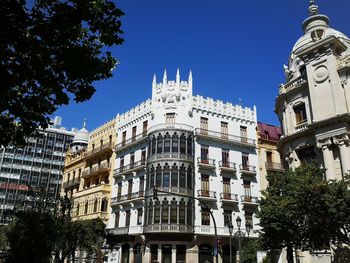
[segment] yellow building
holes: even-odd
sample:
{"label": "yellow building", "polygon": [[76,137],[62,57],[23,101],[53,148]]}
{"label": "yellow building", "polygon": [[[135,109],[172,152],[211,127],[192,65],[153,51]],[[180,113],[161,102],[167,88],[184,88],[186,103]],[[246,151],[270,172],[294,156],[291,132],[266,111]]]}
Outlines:
{"label": "yellow building", "polygon": [[114,149],[116,138],[115,119],[98,128],[90,133],[88,145],[85,155],[85,167],[82,172],[79,190],[74,193],[74,203],[72,213],[72,220],[80,220],[100,218],[106,223],[107,223],[110,206],[109,203],[115,156]]}
{"label": "yellow building", "polygon": [[267,188],[268,184],[266,177],[267,173],[273,171],[284,171],[283,165],[281,162],[280,154],[277,150],[277,144],[281,135],[281,130],[279,127],[259,122],[257,126],[258,148],[259,161],[260,173],[260,186],[261,190],[265,190]]}

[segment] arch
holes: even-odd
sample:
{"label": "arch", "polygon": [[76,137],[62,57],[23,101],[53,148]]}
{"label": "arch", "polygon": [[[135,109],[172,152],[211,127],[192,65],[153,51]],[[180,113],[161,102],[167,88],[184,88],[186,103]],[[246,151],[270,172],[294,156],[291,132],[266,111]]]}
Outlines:
{"label": "arch", "polygon": [[167,131],[164,137],[164,153],[168,153],[170,152],[171,144],[171,138],[168,132]]}
{"label": "arch", "polygon": [[129,255],[130,245],[127,243],[126,243],[122,245],[122,249],[121,262],[124,263],[129,263]]}
{"label": "arch", "polygon": [[84,213],[85,215],[88,214],[88,209],[89,203],[87,199],[85,202]]}
{"label": "arch", "polygon": [[174,187],[178,187],[178,175],[179,171],[178,167],[176,163],[175,162],[171,168],[171,186]]}
{"label": "arch", "polygon": [[157,154],[159,154],[163,152],[163,137],[159,132],[159,135],[157,137]]}
{"label": "arch", "polygon": [[98,200],[96,197],[94,200],[93,211],[96,213],[97,212]]}
{"label": "arch", "polygon": [[178,153],[179,149],[179,137],[175,131],[172,137],[172,152],[174,153]]}
{"label": "arch", "polygon": [[165,187],[169,187],[170,185],[170,168],[168,164],[169,163],[165,163],[164,167],[163,168],[163,178],[162,183],[163,181],[162,186]]}
{"label": "arch", "polygon": [[213,263],[213,259],[212,250],[213,252],[212,246],[206,243],[204,243],[199,246],[199,263]]}

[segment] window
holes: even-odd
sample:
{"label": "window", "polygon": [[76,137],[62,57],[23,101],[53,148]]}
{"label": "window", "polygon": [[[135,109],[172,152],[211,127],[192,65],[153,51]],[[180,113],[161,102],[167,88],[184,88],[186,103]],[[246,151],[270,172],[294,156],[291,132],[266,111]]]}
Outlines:
{"label": "window", "polygon": [[172,223],[176,224],[177,222],[177,205],[176,201],[172,201],[171,204],[171,210],[170,223]]}
{"label": "window", "polygon": [[192,137],[190,136],[188,136],[187,141],[187,154],[189,155],[193,155],[192,152]]}
{"label": "window", "polygon": [[162,170],[160,165],[158,165],[156,169],[156,187],[160,187],[161,185],[161,180]]}
{"label": "window", "polygon": [[268,151],[267,150],[266,155],[267,161],[268,163],[272,163],[272,152]]}
{"label": "window", "polygon": [[140,225],[142,224],[143,213],[143,209],[142,208],[138,208],[140,209],[137,209],[138,218],[137,219],[137,224]]}
{"label": "window", "polygon": [[132,153],[130,153],[130,167],[131,169],[134,168],[135,159],[135,155],[134,152]]}
{"label": "window", "polygon": [[151,154],[155,154],[156,152],[156,139],[154,136],[152,139],[151,152]]}
{"label": "window", "polygon": [[179,210],[179,224],[185,224],[185,214],[186,210],[185,203],[184,201],[180,201]]}
{"label": "window", "polygon": [[178,153],[179,142],[179,138],[177,134],[175,132],[172,138],[172,152],[174,153]]}
{"label": "window", "polygon": [[223,188],[224,198],[226,199],[230,199],[231,189],[230,182],[230,178],[225,178],[224,176],[223,181]]}
{"label": "window", "polygon": [[221,134],[222,138],[227,139],[228,137],[228,123],[226,122],[221,122]]}
{"label": "window", "polygon": [[132,180],[128,180],[128,199],[130,199],[132,194],[132,192],[133,180],[131,179]]}
{"label": "window", "polygon": [[100,151],[102,149],[103,143],[103,139],[101,139],[100,142]]}
{"label": "window", "polygon": [[145,165],[146,161],[146,149],[143,149],[141,153],[141,165]]}
{"label": "window", "polygon": [[210,225],[210,214],[208,209],[204,208],[202,208],[201,211],[201,224],[204,225]]}
{"label": "window", "polygon": [[180,168],[180,186],[181,188],[185,188],[186,184],[186,169],[183,164]]}
{"label": "window", "polygon": [[124,158],[121,158],[120,161],[120,171],[123,171],[124,169]]}
{"label": "window", "polygon": [[193,225],[193,217],[192,219],[193,208],[192,201],[190,200],[187,205],[187,225]]}
{"label": "window", "polygon": [[164,151],[165,153],[169,153],[170,152],[171,138],[169,135],[170,134],[166,134],[164,138]]}
{"label": "window", "polygon": [[208,155],[209,155],[208,151],[209,147],[204,145],[202,145],[201,148],[201,162],[204,163],[208,163]]}
{"label": "window", "polygon": [[187,170],[187,188],[192,189],[192,168],[190,165]]}
{"label": "window", "polygon": [[171,186],[174,187],[178,187],[178,168],[175,163],[172,167],[171,172]]}
{"label": "window", "polygon": [[156,203],[154,207],[154,222],[155,224],[159,224],[160,222],[160,207],[159,202],[156,202]]}
{"label": "window", "polygon": [[202,196],[209,196],[209,175],[202,174],[201,177],[201,188]]}
{"label": "window", "polygon": [[200,133],[205,134],[209,133],[208,132],[208,119],[203,117],[201,117],[200,120]]}
{"label": "window", "polygon": [[186,137],[182,134],[180,137],[180,153],[181,153],[185,154],[186,152]]}
{"label": "window", "polygon": [[314,147],[310,146],[311,147],[302,148],[297,151],[297,154],[301,163],[302,166],[306,165],[308,163],[312,162],[313,160],[317,160],[317,155],[316,155]]}
{"label": "window", "polygon": [[296,121],[296,125],[299,125],[304,123],[307,122],[307,118],[305,105],[306,104],[302,103],[294,107],[295,117]]}
{"label": "window", "polygon": [[155,173],[153,165],[150,170],[150,182],[149,186],[151,189],[154,185],[154,177]]}
{"label": "window", "polygon": [[168,201],[164,201],[162,207],[162,224],[168,224],[169,209],[169,205]]}
{"label": "window", "polygon": [[147,136],[148,122],[149,121],[144,121],[143,124],[143,137]]}
{"label": "window", "polygon": [[125,144],[126,138],[126,132],[125,130],[122,134],[122,146],[126,145]]}
{"label": "window", "polygon": [[244,191],[245,199],[244,197],[245,201],[246,201],[250,202],[251,200],[251,182],[246,180],[243,180]]}
{"label": "window", "polygon": [[249,154],[247,153],[242,153],[242,168],[245,170],[249,170]]}
{"label": "window", "polygon": [[107,212],[108,204],[108,200],[105,198],[103,198],[101,204],[101,212]]}
{"label": "window", "polygon": [[247,127],[244,126],[240,126],[240,131],[241,141],[245,143],[247,142]]}
{"label": "window", "polygon": [[144,190],[144,176],[143,176],[139,178],[139,192],[143,192]]}
{"label": "window", "polygon": [[135,141],[136,139],[136,134],[137,126],[133,126],[135,127],[132,127],[132,141]]}
{"label": "window", "polygon": [[89,206],[88,201],[86,201],[85,204],[85,209],[84,214],[87,214],[88,212],[88,204]]}
{"label": "window", "polygon": [[232,211],[230,210],[224,210],[224,226],[227,227],[228,227],[229,223],[233,224],[232,221]]}
{"label": "window", "polygon": [[113,145],[112,144],[112,135],[109,135],[109,146]]}
{"label": "window", "polygon": [[175,113],[167,113],[166,116],[166,123],[175,123]]}
{"label": "window", "polygon": [[122,187],[122,183],[120,183],[122,182],[118,183],[118,188],[117,199],[119,200],[121,196]]}
{"label": "window", "polygon": [[118,228],[119,226],[119,221],[120,217],[119,212],[120,211],[115,212],[115,228]]}
{"label": "window", "polygon": [[253,213],[246,211],[245,214],[245,222],[246,226],[249,225],[250,225],[252,230],[253,226]]}
{"label": "window", "polygon": [[157,153],[162,153],[163,147],[163,138],[161,134],[159,134],[157,140]]}
{"label": "window", "polygon": [[79,202],[76,207],[76,216],[79,216],[79,214],[80,210],[79,212],[80,207]]}
{"label": "window", "polygon": [[97,211],[98,201],[97,197],[94,201],[93,211],[96,213]]}
{"label": "window", "polygon": [[170,169],[167,163],[164,167],[163,172],[163,187],[169,187],[170,179]]}
{"label": "window", "polygon": [[229,150],[227,149],[222,149],[222,166],[225,167],[229,167]]}
{"label": "window", "polygon": [[126,210],[126,214],[125,225],[126,227],[130,226],[130,210],[128,210],[127,212]]}

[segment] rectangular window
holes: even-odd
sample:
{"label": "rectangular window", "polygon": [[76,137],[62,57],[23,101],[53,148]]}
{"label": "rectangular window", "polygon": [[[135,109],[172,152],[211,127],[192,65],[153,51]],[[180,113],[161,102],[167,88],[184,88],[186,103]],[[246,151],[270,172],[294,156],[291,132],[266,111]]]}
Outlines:
{"label": "rectangular window", "polygon": [[294,107],[295,117],[296,121],[296,125],[299,125],[304,123],[307,122],[307,118],[305,104],[303,103]]}
{"label": "rectangular window", "polygon": [[112,144],[112,135],[109,135],[109,146],[113,145]]}
{"label": "rectangular window", "polygon": [[175,134],[172,138],[172,151],[173,153],[177,153],[178,151],[179,141],[179,137],[176,135]]}
{"label": "rectangular window", "polygon": [[177,166],[174,165],[171,170],[171,186],[174,187],[178,187],[178,170]]}
{"label": "rectangular window", "polygon": [[209,196],[209,175],[202,174],[201,177],[201,188],[202,196]]}
{"label": "rectangular window", "polygon": [[249,170],[249,154],[247,153],[242,153],[242,168],[245,170]]}
{"label": "rectangular window", "polygon": [[186,184],[186,168],[183,166],[181,166],[180,169],[180,180],[179,184],[181,188],[185,188]]}
{"label": "rectangular window", "polygon": [[137,126],[134,126],[132,129],[132,141],[135,141],[136,139],[136,132]]}
{"label": "rectangular window", "polygon": [[137,209],[138,216],[137,223],[139,225],[143,224],[142,223],[143,214],[143,210],[144,209],[141,208]]}
{"label": "rectangular window", "polygon": [[180,138],[180,153],[181,153],[185,154],[186,152],[186,137],[182,135]]}
{"label": "rectangular window", "polygon": [[168,222],[169,208],[168,203],[164,204],[162,206],[162,224],[168,224]]}
{"label": "rectangular window", "polygon": [[228,226],[230,222],[233,226],[232,217],[232,211],[230,210],[224,210],[224,226],[227,227],[228,227]]}
{"label": "rectangular window", "polygon": [[133,180],[131,179],[132,180],[128,180],[128,199],[130,199],[132,194]]}
{"label": "rectangular window", "polygon": [[166,123],[171,124],[171,123],[175,123],[175,113],[167,113],[166,116]]}
{"label": "rectangular window", "polygon": [[122,146],[126,145],[125,144],[126,138],[126,132],[125,130],[122,134]]}
{"label": "rectangular window", "polygon": [[185,204],[182,202],[180,202],[179,209],[179,224],[185,224]]}
{"label": "rectangular window", "polygon": [[170,152],[171,139],[170,136],[165,136],[164,139],[164,152],[166,153]]}
{"label": "rectangular window", "polygon": [[138,179],[140,180],[139,183],[140,181],[139,186],[139,192],[143,192],[144,190],[144,176],[143,176]]}
{"label": "rectangular window", "polygon": [[177,222],[177,208],[176,201],[175,203],[171,205],[171,216],[170,220],[171,218],[171,223],[172,223],[176,224]]}
{"label": "rectangular window", "polygon": [[130,153],[130,167],[131,169],[134,168],[135,160],[135,156],[134,152],[132,153]]}
{"label": "rectangular window", "polygon": [[157,153],[162,153],[163,147],[163,139],[161,135],[159,135],[157,139]]}
{"label": "rectangular window", "polygon": [[249,212],[245,212],[245,223],[246,225],[250,225],[252,230],[253,226],[253,213]]}
{"label": "rectangular window", "polygon": [[162,170],[160,166],[158,166],[156,170],[156,187],[160,187],[161,186],[161,182]]}
{"label": "rectangular window", "polygon": [[201,148],[201,162],[204,163],[208,163],[209,147],[205,145],[202,145]]}
{"label": "rectangular window", "polygon": [[229,167],[229,150],[227,149],[222,149],[222,166],[225,167]]}
{"label": "rectangular window", "polygon": [[119,221],[120,217],[119,212],[120,211],[115,212],[115,228],[118,228],[119,226]]}
{"label": "rectangular window", "polygon": [[118,183],[118,189],[117,198],[120,199],[122,190],[122,183]]}
{"label": "rectangular window", "polygon": [[120,161],[120,171],[123,171],[124,169],[124,158],[121,158]]}
{"label": "rectangular window", "polygon": [[143,124],[143,137],[147,136],[148,122],[149,121],[144,121]]}
{"label": "rectangular window", "polygon": [[272,163],[272,152],[268,151],[266,153],[267,162]]}
{"label": "rectangular window", "polygon": [[146,161],[146,149],[143,149],[141,153],[141,165],[145,165]]}
{"label": "rectangular window", "polygon": [[227,139],[228,137],[228,123],[226,122],[221,122],[221,134],[222,138]]}
{"label": "rectangular window", "polygon": [[160,222],[160,208],[159,204],[156,204],[154,207],[154,222],[155,224],[159,224]]}
{"label": "rectangular window", "polygon": [[[223,181],[223,188],[224,198],[230,198],[231,190],[230,182],[230,178],[225,178],[224,176]],[[227,195],[226,197],[224,196]]]}
{"label": "rectangular window", "polygon": [[126,227],[130,226],[130,210],[129,210],[127,211],[126,212],[126,216],[125,225]]}
{"label": "rectangular window", "polygon": [[200,133],[205,134],[209,133],[208,132],[208,119],[203,117],[201,117],[200,120]]}
{"label": "rectangular window", "polygon": [[210,214],[208,209],[204,208],[202,208],[201,211],[201,224],[204,225],[210,225]]}
{"label": "rectangular window", "polygon": [[247,180],[243,180],[244,192],[245,197],[245,201],[249,201],[247,202],[251,201],[251,182]]}
{"label": "rectangular window", "polygon": [[169,187],[170,179],[170,170],[168,166],[165,166],[163,170],[163,187]]}
{"label": "rectangular window", "polygon": [[240,131],[241,141],[245,143],[247,142],[247,127],[244,126],[240,126]]}

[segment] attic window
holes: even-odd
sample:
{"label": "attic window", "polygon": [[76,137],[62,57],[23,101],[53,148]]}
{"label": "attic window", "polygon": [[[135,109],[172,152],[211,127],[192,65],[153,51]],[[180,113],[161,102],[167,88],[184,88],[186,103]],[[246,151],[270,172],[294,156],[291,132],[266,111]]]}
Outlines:
{"label": "attic window", "polygon": [[324,32],[324,30],[320,29],[316,30],[315,30],[311,32],[311,35],[312,39],[314,42],[323,38]]}

